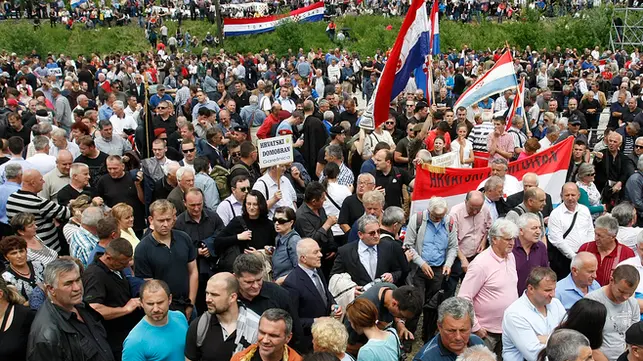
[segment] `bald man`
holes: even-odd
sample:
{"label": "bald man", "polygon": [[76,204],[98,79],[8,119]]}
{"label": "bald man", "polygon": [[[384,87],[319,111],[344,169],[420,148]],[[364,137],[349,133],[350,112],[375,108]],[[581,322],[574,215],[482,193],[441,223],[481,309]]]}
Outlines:
{"label": "bald man", "polygon": [[467,193],[465,198],[465,202],[458,204],[451,208],[450,215],[457,225],[458,252],[457,257],[452,267],[448,282],[448,287],[445,293],[446,298],[452,296],[456,288],[459,281],[463,279],[468,268],[470,262],[481,252],[486,248],[487,231],[491,226],[492,222],[492,218],[488,207],[484,207],[484,194],[478,190]]}
{"label": "bald man", "polygon": [[290,292],[293,307],[298,310],[301,324],[304,330],[304,335],[300,341],[301,351],[306,352],[312,350],[312,343],[311,328],[315,318],[332,316],[339,317],[342,311],[340,306],[337,305],[332,295],[327,288],[327,283],[323,274],[320,270],[322,255],[321,249],[316,241],[310,238],[304,238],[297,243],[297,248],[298,266],[291,271],[286,278],[282,286]]}
{"label": "bald man", "polygon": [[56,157],[56,167],[44,176],[44,184],[42,190],[37,194],[42,198],[46,200],[51,200],[55,201],[57,199],[57,195],[60,189],[71,183],[70,174],[70,169],[73,162],[73,157],[70,151],[66,150],[60,150]]}
{"label": "bald man", "polygon": [[[508,196],[506,202],[508,209],[512,209],[522,203],[524,198],[524,193],[527,189],[539,186],[539,181],[537,173],[526,173],[522,179],[523,191],[517,193],[512,195]],[[548,218],[551,213],[553,209],[552,199],[550,195],[546,193],[546,203],[542,211],[541,211],[545,220],[545,224],[547,224]]]}
{"label": "bald man", "polygon": [[[239,286],[238,281],[232,273],[222,272],[213,276],[208,280],[206,288],[206,296],[207,312],[202,314],[197,322],[192,322],[187,333],[185,352],[186,360],[194,361],[208,359],[228,360],[236,353],[256,342],[258,337],[257,333],[260,316],[243,305],[238,299]],[[198,334],[203,325],[205,332],[202,336]],[[235,338],[230,336],[235,333]]]}
{"label": "bald man", "polygon": [[566,277],[557,282],[555,297],[559,299],[567,311],[579,300],[589,293],[601,287],[596,280],[596,274],[598,266],[598,262],[596,256],[589,252],[578,252],[571,261],[571,273]]}
{"label": "bald man", "polygon": [[23,172],[22,183],[21,189],[10,195],[7,202],[7,215],[9,219],[13,218],[17,213],[29,213],[34,214],[37,228],[37,236],[42,240],[44,244],[57,252],[61,252],[61,244],[58,238],[58,233],[56,221],[63,222],[70,218],[70,212],[67,207],[61,206],[52,201],[41,198],[37,195],[43,189],[44,183],[43,177],[38,170],[31,169]]}

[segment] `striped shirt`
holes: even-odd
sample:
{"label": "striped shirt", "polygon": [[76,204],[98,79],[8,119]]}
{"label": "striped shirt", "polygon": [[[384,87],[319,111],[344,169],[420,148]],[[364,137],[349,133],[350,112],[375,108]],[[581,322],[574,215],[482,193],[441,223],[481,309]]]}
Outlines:
{"label": "striped shirt", "polygon": [[47,246],[57,252],[61,250],[58,238],[58,230],[54,222],[55,219],[65,220],[70,217],[70,212],[68,208],[57,204],[51,201],[43,199],[34,193],[22,190],[18,190],[9,197],[7,203],[7,215],[10,220],[19,213],[29,213],[35,215],[35,223],[37,227],[37,235],[43,242]]}
{"label": "striped shirt", "polygon": [[50,248],[46,246],[38,239],[42,246],[42,248],[37,250],[30,248],[27,249],[27,261],[36,261],[42,263],[45,267],[49,263],[58,258],[58,253]]}
{"label": "striped shirt", "polygon": [[474,151],[484,152],[488,152],[487,143],[487,139],[489,134],[493,132],[494,128],[493,123],[489,122],[482,122],[484,123],[474,125],[467,139],[472,142]]}
{"label": "striped shirt", "polygon": [[98,238],[84,228],[81,227],[78,231],[74,233],[70,240],[70,252],[72,256],[78,258],[86,267],[90,262],[90,255],[98,243]]}
{"label": "striped shirt", "polygon": [[623,261],[630,258],[635,257],[634,252],[628,247],[616,242],[616,246],[611,253],[603,258],[601,258],[599,251],[597,247],[596,241],[584,243],[579,249],[578,252],[586,251],[595,255],[598,261],[598,267],[596,273],[596,281],[602,286],[607,285],[610,281],[612,273],[618,264]]}

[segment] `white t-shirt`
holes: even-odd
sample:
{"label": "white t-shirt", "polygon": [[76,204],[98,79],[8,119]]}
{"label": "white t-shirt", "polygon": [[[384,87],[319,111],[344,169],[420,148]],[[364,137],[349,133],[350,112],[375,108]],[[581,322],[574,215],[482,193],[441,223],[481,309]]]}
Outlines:
{"label": "white t-shirt", "polygon": [[[339,217],[340,210],[344,200],[353,193],[350,190],[347,186],[329,182],[327,188],[327,195],[326,200],[323,205],[323,207],[328,217],[329,216],[334,216]],[[338,223],[332,226],[333,235],[343,235],[344,233],[340,227]],[[337,205],[337,206],[329,199],[330,197]]]}
{"label": "white t-shirt", "polygon": [[[457,140],[451,142],[451,151],[457,153],[456,160],[454,163],[454,168],[472,168],[472,163],[466,164],[461,164],[459,155],[460,149],[460,144]],[[471,141],[465,139],[465,146],[463,152],[463,159],[468,159],[473,151],[473,146]]]}

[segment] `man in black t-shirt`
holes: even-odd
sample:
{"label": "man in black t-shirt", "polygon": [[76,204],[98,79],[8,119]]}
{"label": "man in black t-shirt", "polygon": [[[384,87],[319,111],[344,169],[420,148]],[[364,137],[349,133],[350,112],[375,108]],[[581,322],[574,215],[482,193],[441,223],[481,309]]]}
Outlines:
{"label": "man in black t-shirt", "polygon": [[83,163],[75,163],[71,165],[70,175],[71,179],[70,184],[68,184],[59,190],[57,197],[58,205],[67,206],[71,200],[75,199],[80,195],[84,194],[92,198],[95,192],[89,185],[90,176],[89,171],[89,167]]}
{"label": "man in black t-shirt", "polygon": [[393,152],[384,149],[377,152],[373,158],[376,165],[375,178],[376,188],[382,187],[385,191],[385,207],[395,206],[402,207],[403,197],[403,193],[402,191],[403,185],[410,186],[412,179],[406,170],[393,166]]}
{"label": "man in black t-shirt", "polygon": [[346,233],[350,232],[353,225],[361,216],[365,214],[365,209],[362,200],[364,194],[375,189],[375,179],[373,175],[369,173],[361,173],[357,179],[357,186],[355,194],[352,195],[346,198],[342,204],[339,216],[337,222],[342,230]]}
{"label": "man in black t-shirt", "polygon": [[76,158],[74,162],[77,163],[82,163],[88,165],[90,178],[89,183],[91,187],[96,187],[97,184],[100,178],[107,173],[106,162],[108,155],[102,152],[97,149],[93,139],[88,135],[79,138],[78,142],[81,155]]}

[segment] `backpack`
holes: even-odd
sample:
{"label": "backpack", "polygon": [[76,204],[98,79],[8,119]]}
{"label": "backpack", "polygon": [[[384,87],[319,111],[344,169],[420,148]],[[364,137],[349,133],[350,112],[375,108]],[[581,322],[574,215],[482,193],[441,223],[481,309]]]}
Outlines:
{"label": "backpack", "polygon": [[[423,211],[418,211],[416,217],[416,228],[415,226],[416,236],[419,232],[419,230],[423,222]],[[454,222],[453,218],[452,218],[447,215],[446,215],[444,219],[446,220],[448,225],[447,226],[449,233],[453,230]]]}
{"label": "backpack", "polygon": [[222,200],[226,198],[231,194],[231,190],[229,185],[228,178],[230,174],[229,170],[219,165],[215,165],[210,173],[210,177],[215,181],[219,195]]}

